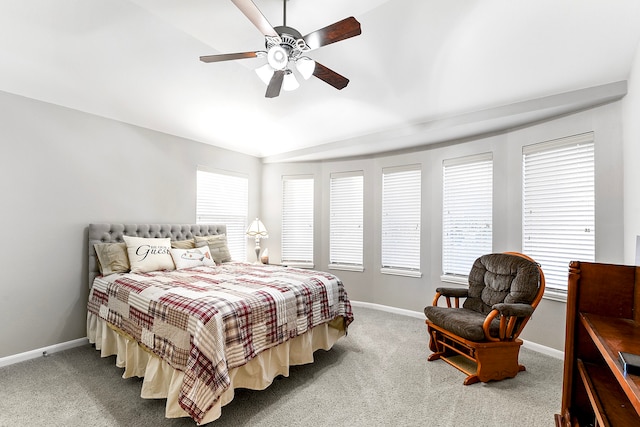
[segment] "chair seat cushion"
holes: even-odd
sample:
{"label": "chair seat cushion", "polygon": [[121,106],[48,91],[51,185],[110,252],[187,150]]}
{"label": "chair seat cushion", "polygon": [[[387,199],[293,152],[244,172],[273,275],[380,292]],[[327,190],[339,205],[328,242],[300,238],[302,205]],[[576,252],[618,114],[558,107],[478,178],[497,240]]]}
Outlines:
{"label": "chair seat cushion", "polygon": [[[486,315],[469,309],[461,308],[452,308],[433,306],[428,306],[423,310],[428,319],[436,325],[441,327],[463,338],[473,341],[485,341],[485,336],[483,330],[483,325]],[[496,337],[499,335],[499,320],[494,319],[490,326],[490,335]]]}

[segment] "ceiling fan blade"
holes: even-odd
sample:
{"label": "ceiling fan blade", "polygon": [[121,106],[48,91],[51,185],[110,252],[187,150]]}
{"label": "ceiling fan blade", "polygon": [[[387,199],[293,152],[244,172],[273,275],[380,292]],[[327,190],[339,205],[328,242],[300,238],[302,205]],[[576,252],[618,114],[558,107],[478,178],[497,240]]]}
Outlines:
{"label": "ceiling fan blade", "polygon": [[320,47],[356,36],[361,34],[361,27],[359,22],[353,17],[349,17],[323,28],[310,33],[303,37],[304,40],[311,49],[316,49]]}
{"label": "ceiling fan blade", "polygon": [[200,60],[207,63],[224,61],[249,58],[254,58],[258,56],[258,52],[243,52],[241,53],[223,54],[200,56]]}
{"label": "ceiling fan blade", "polygon": [[261,32],[264,36],[280,37],[279,35],[257,7],[252,0],[231,0],[240,10]]}
{"label": "ceiling fan blade", "polygon": [[279,96],[282,86],[284,78],[285,72],[284,70],[276,70],[273,75],[270,81],[266,92],[265,97],[269,98],[273,98]]}
{"label": "ceiling fan blade", "polygon": [[349,82],[347,78],[339,74],[325,66],[317,62],[316,63],[313,75],[334,87],[339,90],[340,90],[347,86]]}

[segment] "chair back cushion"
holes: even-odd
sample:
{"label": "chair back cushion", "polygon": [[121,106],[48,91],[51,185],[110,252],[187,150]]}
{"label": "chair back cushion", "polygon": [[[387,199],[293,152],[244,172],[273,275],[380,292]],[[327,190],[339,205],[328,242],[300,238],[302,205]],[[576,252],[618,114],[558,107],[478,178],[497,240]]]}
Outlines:
{"label": "chair back cushion", "polygon": [[537,264],[525,258],[516,255],[503,253],[483,255],[476,260],[469,274],[469,292],[468,297],[464,302],[463,307],[480,313],[487,314],[491,311],[493,305],[501,302],[510,303],[522,303],[531,304],[537,294],[540,283],[540,275]]}

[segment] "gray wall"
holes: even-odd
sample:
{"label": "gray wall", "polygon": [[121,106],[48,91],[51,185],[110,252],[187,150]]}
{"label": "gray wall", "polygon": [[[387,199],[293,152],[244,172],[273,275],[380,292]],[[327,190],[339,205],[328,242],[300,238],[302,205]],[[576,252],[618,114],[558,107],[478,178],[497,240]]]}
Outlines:
{"label": "gray wall", "polygon": [[[88,294],[86,254],[86,225],[91,222],[195,222],[196,169],[198,165],[247,173],[250,181],[249,217],[260,216],[271,236],[261,244],[269,249],[271,261],[280,260],[281,175],[310,174],[316,176],[315,247],[317,269],[328,269],[328,185],[330,173],[351,170],[365,171],[365,269],[362,273],[338,271],[352,299],[418,311],[432,300],[435,288],[441,284],[441,164],[444,159],[491,151],[494,156],[494,251],[520,250],[521,146],[593,130],[596,138],[596,260],[603,262],[623,262],[623,176],[621,106],[619,102],[506,133],[445,146],[427,147],[416,152],[354,160],[262,165],[256,158],[33,100],[0,92],[0,135],[3,150],[0,159],[0,194],[2,198],[1,221],[8,225],[0,252],[2,277],[0,289],[0,358],[85,336],[86,299]],[[383,275],[379,273],[380,245],[380,175],[382,167],[421,162],[423,173],[422,279]],[[544,299],[522,338],[557,349],[563,349],[565,303]]]}
{"label": "gray wall", "polygon": [[[343,280],[351,299],[401,308],[421,312],[424,306],[431,303],[436,287],[441,285],[442,160],[492,151],[494,160],[494,251],[521,250],[521,185],[522,146],[594,130],[596,145],[596,256],[599,262],[623,262],[623,189],[621,104],[617,102],[608,105],[505,133],[444,146],[428,147],[415,152],[362,159],[311,163],[267,164],[263,166],[263,202],[262,219],[269,231],[269,240],[263,242],[269,249],[271,261],[279,261],[281,182],[281,175],[312,174],[316,177],[315,248],[316,269],[326,270],[328,265],[329,205],[329,177],[332,172],[363,170],[365,183],[364,272],[333,271]],[[422,256],[421,263],[422,279],[380,274],[380,240],[381,172],[384,167],[414,163],[422,164],[423,177]],[[564,349],[565,303],[544,299],[522,337],[533,342],[560,350]]]}
{"label": "gray wall", "polygon": [[624,207],[625,213],[624,217],[625,263],[632,265],[636,264],[636,239],[640,234],[640,119],[640,63],[640,45],[639,43],[628,81],[628,94],[623,101],[624,143]]}
{"label": "gray wall", "polygon": [[93,222],[142,222],[195,223],[196,170],[198,165],[238,171],[249,175],[250,217],[258,214],[260,195],[260,161],[252,157],[41,102],[0,92],[0,136],[2,151],[0,158],[0,196],[2,200],[0,223],[4,224],[3,243],[0,248],[0,358],[86,336],[86,303],[88,295],[86,232],[87,224]]}

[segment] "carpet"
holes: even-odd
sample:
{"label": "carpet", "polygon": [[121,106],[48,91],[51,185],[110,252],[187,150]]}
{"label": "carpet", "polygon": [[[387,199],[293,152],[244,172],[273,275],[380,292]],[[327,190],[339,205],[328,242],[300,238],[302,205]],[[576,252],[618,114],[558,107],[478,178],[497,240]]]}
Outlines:
{"label": "carpet", "polygon": [[[291,368],[289,378],[277,378],[270,387],[263,391],[237,390],[234,400],[222,409],[222,416],[209,426],[430,426],[434,427],[554,426],[553,414],[560,411],[562,379],[562,361],[524,348],[520,351],[520,362],[528,368],[513,379],[463,386],[465,375],[442,361],[426,362],[429,351],[424,320],[362,307],[354,307],[355,322],[350,326],[348,336],[339,340],[332,350],[315,352],[315,363]],[[164,400],[147,400],[139,397],[142,379],[121,379],[123,370],[114,365],[115,357],[102,358],[92,346],[86,345],[6,367],[0,369],[0,427],[44,425],[49,426],[194,426],[192,419],[164,419]]]}

